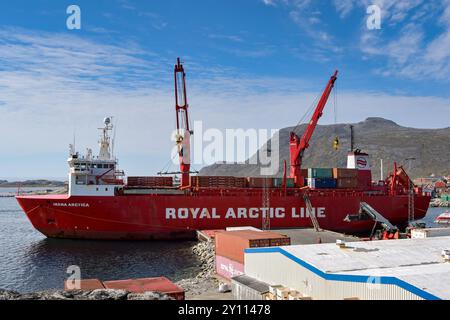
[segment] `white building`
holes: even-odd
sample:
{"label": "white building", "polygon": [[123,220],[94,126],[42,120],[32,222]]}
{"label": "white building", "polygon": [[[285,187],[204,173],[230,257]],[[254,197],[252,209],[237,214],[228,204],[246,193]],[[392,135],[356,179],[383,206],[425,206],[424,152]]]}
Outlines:
{"label": "white building", "polygon": [[253,248],[245,250],[245,275],[255,279],[273,285],[282,285],[297,291],[304,296],[314,299],[331,299],[338,300],[342,299],[381,300],[387,299],[398,300],[421,299],[450,299],[450,264],[448,260],[448,251],[445,259],[445,250],[450,249],[450,237],[432,237],[434,238],[379,241],[352,242],[340,246],[336,244],[319,244],[264,248]]}

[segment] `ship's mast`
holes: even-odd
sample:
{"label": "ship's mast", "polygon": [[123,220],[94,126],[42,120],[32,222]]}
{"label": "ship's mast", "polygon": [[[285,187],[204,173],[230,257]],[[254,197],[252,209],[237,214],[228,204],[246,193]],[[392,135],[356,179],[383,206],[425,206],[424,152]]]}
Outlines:
{"label": "ship's mast", "polygon": [[186,80],[186,76],[182,63],[178,57],[174,72],[175,88],[176,116],[176,140],[178,148],[181,176],[181,186],[184,187],[190,185],[190,137],[191,133],[189,125]]}
{"label": "ship's mast", "polygon": [[111,158],[111,139],[109,133],[109,132],[113,130],[113,125],[111,119],[111,117],[108,117],[104,119],[104,127],[98,129],[102,132],[101,134],[99,143],[100,149],[98,157],[99,160],[110,160]]}
{"label": "ship's mast", "polygon": [[309,146],[309,142],[312,136],[317,125],[318,121],[322,115],[323,111],[333,87],[337,77],[338,72],[337,69],[330,79],[317,105],[314,113],[301,139],[298,136],[295,132],[290,132],[290,176],[295,179],[296,184],[299,186],[303,186],[304,183],[300,173],[301,165],[304,152]]}

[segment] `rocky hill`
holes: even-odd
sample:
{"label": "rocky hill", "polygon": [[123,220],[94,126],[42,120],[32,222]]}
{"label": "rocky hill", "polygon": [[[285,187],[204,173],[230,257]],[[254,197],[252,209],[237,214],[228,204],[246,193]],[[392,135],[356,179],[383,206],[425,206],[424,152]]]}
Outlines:
{"label": "rocky hill", "polygon": [[[370,154],[374,177],[380,177],[380,158],[384,163],[384,172],[386,176],[388,170],[392,170],[394,160],[403,165],[413,178],[427,176],[431,174],[440,175],[450,175],[450,127],[441,129],[419,129],[400,126],[392,121],[381,118],[369,118],[364,121],[354,124],[354,137],[355,147]],[[302,167],[346,167],[346,155],[350,147],[350,124],[337,124],[335,125],[318,125],[311,140],[310,146],[305,153]],[[205,167],[200,171],[200,175],[212,175],[255,176],[260,175],[260,165],[250,164],[248,160],[246,164],[216,164]],[[289,134],[294,128],[290,127],[280,130],[279,137],[280,162],[277,176],[281,176],[283,172],[283,161],[286,160],[289,167]],[[331,147],[335,136],[340,138],[340,150],[336,151]],[[272,146],[270,141],[262,147],[259,152],[266,152],[267,148],[273,154]],[[294,129],[300,137],[307,126],[304,124]],[[257,160],[258,153],[250,159]],[[411,161],[406,161],[407,157],[416,159]]]}
{"label": "rocky hill", "polygon": [[36,180],[16,181],[0,180],[0,188],[7,188],[15,187],[13,188],[22,187],[63,187],[65,186],[65,182],[52,180],[46,180],[40,179],[42,180]]}

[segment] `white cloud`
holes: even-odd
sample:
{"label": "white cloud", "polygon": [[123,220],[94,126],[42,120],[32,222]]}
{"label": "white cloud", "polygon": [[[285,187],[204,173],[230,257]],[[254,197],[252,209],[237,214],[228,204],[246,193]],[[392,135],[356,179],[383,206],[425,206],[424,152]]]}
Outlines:
{"label": "white cloud", "polygon": [[[172,70],[175,57],[168,59],[143,51],[137,44],[123,45],[103,44],[73,36],[42,32],[31,32],[19,29],[10,29],[0,33],[0,137],[0,149],[3,154],[26,159],[27,167],[33,173],[41,167],[48,171],[35,173],[44,176],[62,176],[66,173],[65,154],[75,128],[77,133],[77,144],[80,150],[95,146],[98,128],[104,116],[113,115],[118,121],[118,139],[117,150],[123,168],[135,175],[144,172],[151,174],[160,169],[169,158],[172,145],[170,135],[174,127],[174,108],[172,82]],[[323,75],[323,82],[315,83],[308,79],[257,77],[219,66],[213,66],[189,57],[186,64],[192,120],[204,120],[204,128],[279,128],[295,124],[322,88],[329,75]],[[369,93],[357,93],[340,91],[340,122],[359,121],[369,116],[387,117],[404,125],[434,127],[447,126],[446,119],[434,115],[447,113],[450,105],[449,99],[430,97],[408,97]],[[0,168],[9,172],[0,172],[0,176],[17,176],[24,172],[23,162],[1,160]],[[321,123],[333,123],[332,108],[327,108]],[[55,162],[57,156],[60,162],[58,169],[48,165],[49,161]],[[423,114],[423,107],[429,108],[429,113]]]}
{"label": "white cloud", "polygon": [[[408,16],[410,22],[402,25],[397,34],[391,27],[384,27],[380,33],[367,30],[363,30],[360,45],[361,51],[369,56],[375,56],[384,57],[387,61],[386,66],[377,70],[378,73],[387,76],[425,80],[430,79],[440,80],[447,79],[450,75],[450,1],[443,1],[430,3],[412,1],[398,2],[378,1],[390,9],[390,23],[395,23],[399,16],[403,19]],[[426,29],[430,28],[430,22],[439,24],[443,31],[436,35],[428,33]]]}

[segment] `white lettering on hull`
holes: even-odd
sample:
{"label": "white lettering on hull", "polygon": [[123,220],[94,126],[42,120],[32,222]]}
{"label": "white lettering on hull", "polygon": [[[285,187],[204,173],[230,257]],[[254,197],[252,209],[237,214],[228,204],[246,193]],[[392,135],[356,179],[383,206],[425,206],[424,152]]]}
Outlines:
{"label": "white lettering on hull", "polygon": [[53,206],[58,207],[89,207],[89,204],[87,203],[71,203],[59,202],[55,202],[54,204],[53,202]]}
{"label": "white lettering on hull", "polygon": [[[264,217],[268,217],[272,219],[282,219],[287,217],[287,213],[285,208],[280,207],[278,208],[228,208],[223,215],[225,219],[258,219]],[[219,219],[223,216],[217,212],[217,208],[165,208],[165,216],[167,220],[173,220],[178,219],[182,220],[189,219]],[[290,212],[290,217],[294,219],[310,218],[310,212],[305,208],[292,208]],[[319,207],[317,208],[312,208],[312,215],[318,218],[326,218],[325,209],[324,207]]]}

